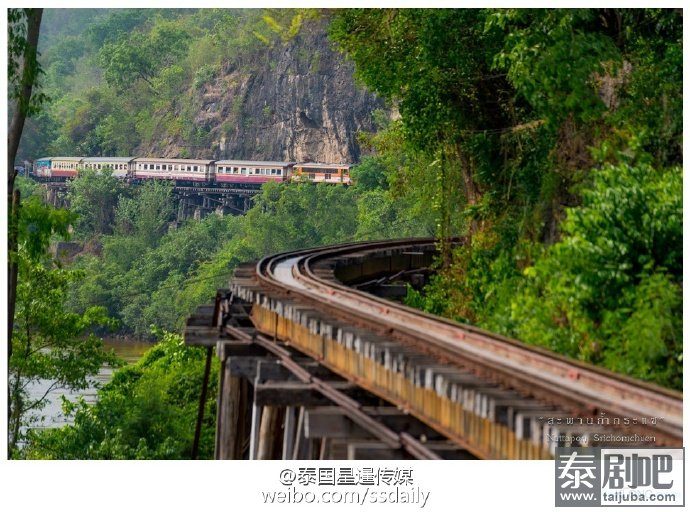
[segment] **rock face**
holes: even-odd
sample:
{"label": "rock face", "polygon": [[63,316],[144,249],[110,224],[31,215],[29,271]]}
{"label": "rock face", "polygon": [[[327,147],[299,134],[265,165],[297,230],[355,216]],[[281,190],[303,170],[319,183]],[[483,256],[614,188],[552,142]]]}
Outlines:
{"label": "rock face", "polygon": [[354,66],[332,47],[322,22],[311,22],[303,27],[300,34],[287,42],[277,44],[255,53],[252,62],[236,63],[221,71],[215,79],[195,92],[195,104],[199,106],[194,118],[195,129],[204,134],[205,143],[183,152],[183,142],[174,140],[161,141],[161,148],[147,148],[145,152],[170,156],[190,156],[202,158],[297,161],[315,161],[335,163],[353,163],[359,161],[361,150],[357,142],[357,131],[374,131],[372,112],[385,108],[382,101],[355,82],[353,76]]}

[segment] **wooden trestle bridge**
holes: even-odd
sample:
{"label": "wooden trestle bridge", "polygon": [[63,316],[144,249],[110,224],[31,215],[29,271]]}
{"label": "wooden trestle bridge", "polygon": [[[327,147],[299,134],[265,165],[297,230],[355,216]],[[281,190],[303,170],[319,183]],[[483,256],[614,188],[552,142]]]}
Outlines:
{"label": "wooden trestle bridge", "polygon": [[217,408],[216,459],[374,459],[397,458],[438,459],[552,459],[556,446],[682,446],[682,394],[631,379],[478,329],[408,308],[394,301],[405,294],[406,282],[417,286],[426,280],[437,248],[430,238],[378,242],[348,244],[276,255],[237,268],[228,289],[218,291],[214,305],[202,307],[188,322],[185,334],[186,344],[208,346],[207,374],[214,349],[221,362]]}
{"label": "wooden trestle bridge", "polygon": [[[234,215],[246,213],[252,206],[251,198],[261,193],[261,184],[238,187],[219,186],[215,184],[200,182],[199,183],[183,185],[176,183],[173,189],[174,196],[177,200],[177,222],[182,222],[189,218],[200,219],[211,213],[233,214]],[[55,207],[65,207],[69,204],[67,200],[68,180],[39,179],[33,178],[44,187],[46,202]],[[135,185],[142,184],[142,180],[127,179],[126,182]]]}

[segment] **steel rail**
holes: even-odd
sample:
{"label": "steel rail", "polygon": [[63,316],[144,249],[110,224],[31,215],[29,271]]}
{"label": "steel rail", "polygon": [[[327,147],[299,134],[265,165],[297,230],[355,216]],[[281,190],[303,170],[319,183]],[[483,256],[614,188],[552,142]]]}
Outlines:
{"label": "steel rail", "polygon": [[[317,263],[363,251],[374,252],[389,249],[434,244],[432,239],[408,239],[391,241],[343,244],[326,248],[288,252],[262,259],[256,266],[256,276],[262,284],[328,309],[341,312],[340,316],[358,319],[374,329],[378,327],[438,357],[462,365],[477,368],[502,382],[541,397],[554,397],[591,415],[605,414],[646,422],[645,428],[658,432],[673,442],[682,443],[682,394],[678,392],[616,374],[583,362],[568,359],[541,348],[528,346],[518,341],[403,306],[318,276],[313,271]],[[293,258],[292,279],[287,282],[275,274],[276,266]],[[648,424],[654,418],[657,425]]]}

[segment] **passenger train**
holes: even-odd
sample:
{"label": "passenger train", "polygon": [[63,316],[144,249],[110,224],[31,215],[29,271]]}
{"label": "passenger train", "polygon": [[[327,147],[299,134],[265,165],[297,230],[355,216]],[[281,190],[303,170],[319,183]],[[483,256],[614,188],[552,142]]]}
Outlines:
{"label": "passenger train", "polygon": [[351,185],[350,164],[303,163],[270,161],[220,160],[185,159],[136,157],[45,157],[35,161],[33,174],[39,178],[51,178],[66,179],[76,177],[82,169],[102,170],[109,167],[115,176],[125,179],[142,180],[156,179],[171,180],[178,182],[215,183],[221,186],[256,186],[271,181],[312,182]]}

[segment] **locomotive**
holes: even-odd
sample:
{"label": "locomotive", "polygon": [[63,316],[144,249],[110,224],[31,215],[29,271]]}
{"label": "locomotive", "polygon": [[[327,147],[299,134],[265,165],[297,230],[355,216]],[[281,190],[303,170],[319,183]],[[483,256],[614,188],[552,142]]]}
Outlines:
{"label": "locomotive", "polygon": [[144,180],[156,179],[213,184],[224,186],[256,186],[270,181],[283,182],[306,182],[351,185],[350,170],[352,164],[338,164],[301,162],[185,159],[142,157],[44,157],[35,161],[33,174],[41,179],[50,178],[65,179],[76,177],[82,169],[92,169],[98,171],[107,168],[112,169],[113,175],[123,179]]}

